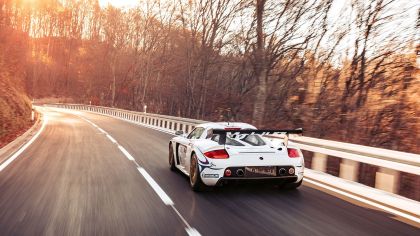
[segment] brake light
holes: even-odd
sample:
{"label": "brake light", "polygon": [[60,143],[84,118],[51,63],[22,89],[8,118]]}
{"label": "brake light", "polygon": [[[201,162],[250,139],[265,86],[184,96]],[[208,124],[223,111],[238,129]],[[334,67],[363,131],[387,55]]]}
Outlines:
{"label": "brake light", "polygon": [[218,150],[214,150],[206,152],[204,154],[206,157],[214,159],[225,159],[229,158],[229,155],[225,149],[222,149]]}
{"label": "brake light", "polygon": [[291,158],[295,158],[300,157],[299,151],[297,149],[291,148],[287,148],[288,154],[289,157]]}
{"label": "brake light", "polygon": [[228,128],[224,128],[224,130],[229,131],[237,131],[241,130],[241,128],[233,127],[226,127]]}

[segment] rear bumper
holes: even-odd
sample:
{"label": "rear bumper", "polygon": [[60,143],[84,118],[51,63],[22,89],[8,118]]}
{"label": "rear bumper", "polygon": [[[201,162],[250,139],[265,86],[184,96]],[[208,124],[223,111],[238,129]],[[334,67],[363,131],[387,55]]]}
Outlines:
{"label": "rear bumper", "polygon": [[220,168],[216,169],[206,168],[201,171],[201,178],[204,184],[210,186],[221,185],[225,183],[232,182],[259,182],[282,183],[287,183],[298,182],[303,179],[304,167],[300,166],[289,165],[287,166],[278,166],[279,168],[284,167],[289,168],[294,167],[295,173],[291,175],[287,174],[282,176],[279,175],[275,176],[266,176],[258,177],[242,176],[238,176],[234,174],[229,177],[225,176],[224,173],[225,169],[228,168],[232,170],[232,173],[235,173],[236,170],[245,167],[232,167]]}
{"label": "rear bumper", "polygon": [[262,183],[260,182],[269,183],[278,184],[299,182],[298,181],[298,176],[280,176],[276,177],[257,177],[253,178],[245,177],[223,177],[218,180],[216,184],[216,186],[227,184],[234,182],[239,183]]}

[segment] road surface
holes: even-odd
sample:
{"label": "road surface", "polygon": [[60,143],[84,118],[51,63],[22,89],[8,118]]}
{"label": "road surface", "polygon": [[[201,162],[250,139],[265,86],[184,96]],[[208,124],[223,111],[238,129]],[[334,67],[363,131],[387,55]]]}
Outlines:
{"label": "road surface", "polygon": [[[37,139],[15,160],[0,172],[0,235],[186,235],[189,228],[191,234],[198,232],[202,235],[419,235],[420,229],[395,219],[393,215],[333,196],[306,183],[298,191],[282,191],[270,186],[228,186],[204,193],[195,193],[191,191],[186,177],[169,170],[167,158],[168,152],[168,143],[171,135],[116,119],[87,112],[65,113],[55,109],[44,108],[44,113],[48,121]],[[144,169],[174,204],[165,204],[147,179],[139,171],[139,166]],[[135,159],[130,161],[120,147]]]}

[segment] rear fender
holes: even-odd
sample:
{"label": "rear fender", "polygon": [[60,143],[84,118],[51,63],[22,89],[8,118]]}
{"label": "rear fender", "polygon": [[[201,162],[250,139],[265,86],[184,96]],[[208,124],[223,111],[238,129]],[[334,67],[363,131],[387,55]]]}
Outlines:
{"label": "rear fender", "polygon": [[204,154],[204,153],[208,151],[220,149],[225,149],[224,145],[219,145],[215,142],[211,140],[197,140],[196,142],[195,140],[194,153],[196,154],[198,161],[200,173],[204,170],[208,168],[209,169],[218,170],[222,168],[216,168],[214,163],[212,159],[207,158]]}

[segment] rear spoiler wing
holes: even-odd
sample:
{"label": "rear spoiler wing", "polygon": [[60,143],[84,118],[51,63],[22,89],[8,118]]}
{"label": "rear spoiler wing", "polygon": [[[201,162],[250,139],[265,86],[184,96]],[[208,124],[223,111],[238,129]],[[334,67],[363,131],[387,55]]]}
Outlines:
{"label": "rear spoiler wing", "polygon": [[[219,145],[224,145],[226,142],[226,138],[228,135],[234,137],[240,137],[240,135],[247,134],[257,134],[265,136],[281,135],[285,135],[288,139],[289,134],[302,134],[304,129],[300,128],[299,129],[289,130],[254,130],[250,129],[236,130],[213,129],[213,134],[218,134],[220,135],[219,140]],[[286,142],[287,144],[287,139]]]}

